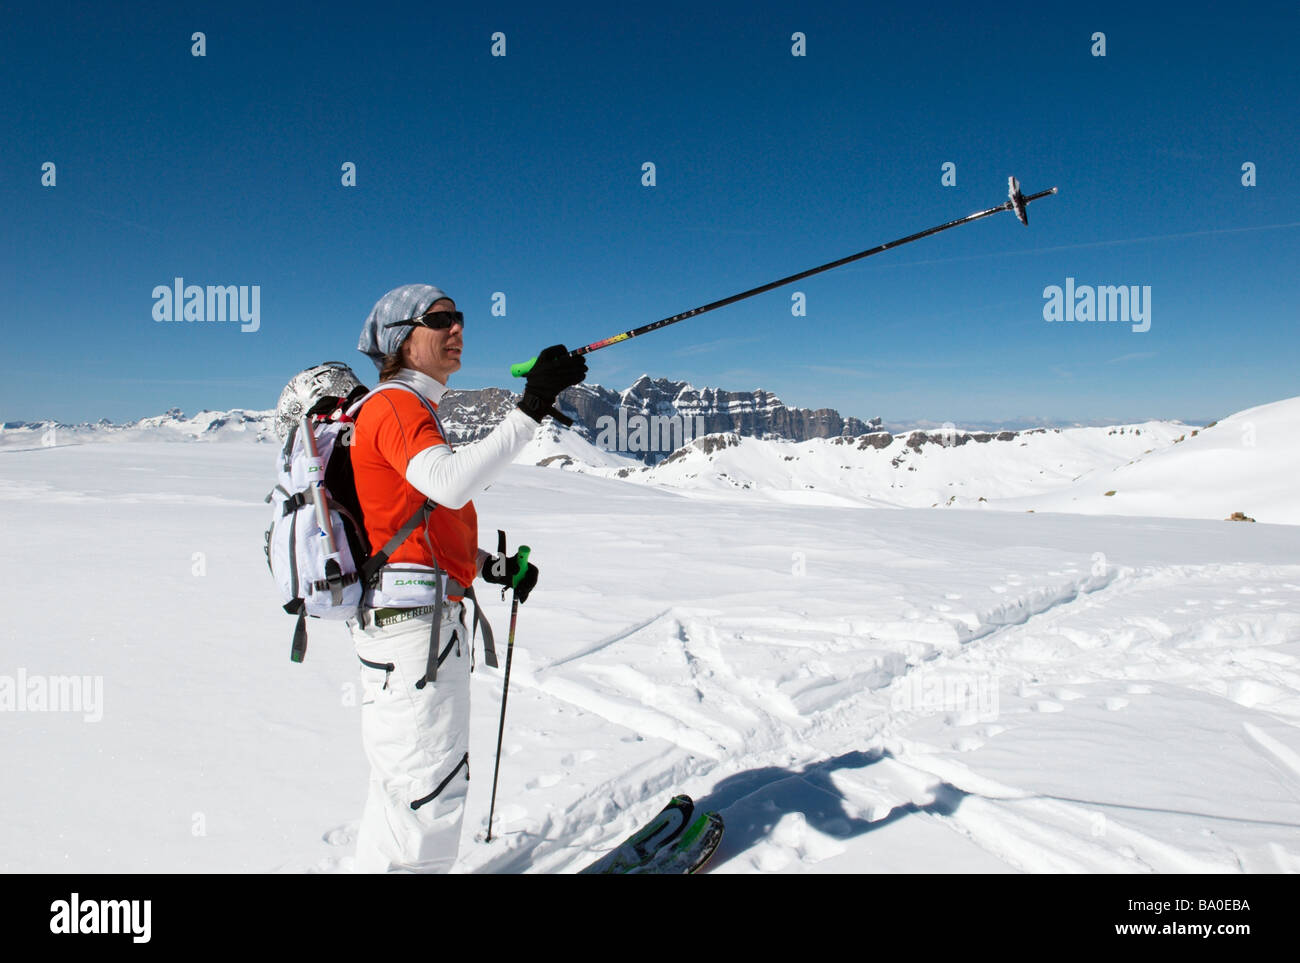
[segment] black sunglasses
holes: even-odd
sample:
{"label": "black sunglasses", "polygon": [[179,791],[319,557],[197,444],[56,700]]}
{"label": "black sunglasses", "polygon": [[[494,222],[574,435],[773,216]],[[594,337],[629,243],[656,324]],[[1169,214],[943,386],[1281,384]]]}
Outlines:
{"label": "black sunglasses", "polygon": [[429,313],[419,317],[386,324],[384,328],[419,326],[437,330],[448,329],[457,323],[464,327],[464,314],[459,311],[438,311]]}

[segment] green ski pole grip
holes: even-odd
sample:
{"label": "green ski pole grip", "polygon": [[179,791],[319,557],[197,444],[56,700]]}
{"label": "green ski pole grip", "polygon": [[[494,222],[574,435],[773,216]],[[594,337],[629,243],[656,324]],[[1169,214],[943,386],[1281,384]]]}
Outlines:
{"label": "green ski pole grip", "polygon": [[537,360],[536,355],[525,362],[513,364],[510,369],[510,372],[513,377],[524,377],[531,371]]}
{"label": "green ski pole grip", "polygon": [[519,567],[517,572],[512,582],[512,589],[515,589],[526,574],[528,567],[528,559],[531,549],[527,546],[520,546],[517,552]]}

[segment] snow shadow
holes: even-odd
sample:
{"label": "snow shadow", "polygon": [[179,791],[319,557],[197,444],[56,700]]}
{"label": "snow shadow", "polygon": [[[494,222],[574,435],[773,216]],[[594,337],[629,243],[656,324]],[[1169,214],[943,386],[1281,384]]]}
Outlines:
{"label": "snow shadow", "polygon": [[864,818],[859,814],[872,807],[862,800],[852,801],[830,776],[837,771],[863,769],[893,756],[887,751],[854,751],[798,769],[767,767],[742,772],[721,781],[708,796],[694,800],[696,811],[721,811],[726,823],[725,835],[711,863],[719,865],[770,837],[778,823],[787,815],[801,813],[808,826],[835,839],[847,839],[877,830],[913,814],[924,813],[953,816],[968,793],[945,781],[932,788],[933,801],[921,805],[911,801],[895,805],[879,818]]}

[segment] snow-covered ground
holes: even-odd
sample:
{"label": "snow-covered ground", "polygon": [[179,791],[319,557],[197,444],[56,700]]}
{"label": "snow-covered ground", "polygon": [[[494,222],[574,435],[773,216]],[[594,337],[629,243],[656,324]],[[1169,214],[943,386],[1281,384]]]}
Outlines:
{"label": "snow-covered ground", "polygon": [[[1119,454],[1134,465],[1089,465],[1097,484],[1063,466],[1055,488],[1015,511],[866,510],[859,493],[804,491],[768,498],[734,485],[673,488],[518,464],[477,500],[485,545],[500,527],[532,546],[542,581],[520,615],[497,811],[499,839],[483,844],[502,676],[481,666],[475,675],[471,800],[462,847],[464,871],[569,872],[592,860],[682,790],[725,814],[728,830],[711,872],[1292,871],[1300,868],[1300,572],[1296,533],[1286,497],[1252,503],[1245,495],[1285,491],[1295,477],[1295,399],[1289,411],[1255,414],[1254,449],[1227,420],[1179,443]],[[306,663],[288,661],[292,619],[280,612],[262,552],[272,446],[119,442],[0,450],[0,520],[7,548],[0,569],[11,600],[0,630],[0,698],[23,680],[84,676],[93,706],[74,711],[0,710],[0,872],[346,870],[368,775],[359,739],[355,660],[342,625],[314,623]],[[1225,523],[1216,502],[1199,506],[1204,519],[1148,517],[1226,483],[1240,485],[1228,507],[1262,518],[1260,524]],[[946,449],[926,445],[909,457],[986,457],[997,441]],[[508,606],[487,591],[487,612],[504,640]],[[1074,497],[1077,512],[1132,509],[1148,518],[1053,513]],[[1010,482],[986,498],[1024,498]]]}
{"label": "snow-covered ground", "polygon": [[1300,401],[1299,397],[1251,408],[1201,429],[1173,422],[991,433],[956,429],[794,442],[722,435],[703,437],[652,468],[602,452],[574,434],[553,429],[539,433],[521,461],[567,463],[568,469],[701,493],[746,493],[752,501],[870,506],[875,508],[932,507],[1225,519],[1238,511],[1260,522],[1300,523]]}

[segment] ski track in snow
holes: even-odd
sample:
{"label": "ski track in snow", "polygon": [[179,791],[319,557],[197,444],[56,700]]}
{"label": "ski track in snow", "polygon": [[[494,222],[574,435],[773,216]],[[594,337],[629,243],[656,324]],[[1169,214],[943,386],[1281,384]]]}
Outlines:
{"label": "ski track in snow", "polygon": [[[541,837],[573,835],[582,857],[565,864],[549,854],[564,847],[537,846],[532,862],[485,863],[487,869],[575,869],[631,831],[676,786],[713,783],[697,805],[721,808],[730,828],[713,868],[722,871],[789,871],[843,854],[842,840],[880,829],[908,814],[940,822],[1012,869],[1030,872],[1228,872],[1245,868],[1232,846],[1181,847],[1125,822],[1127,804],[1063,799],[993,782],[911,734],[916,721],[935,722],[934,706],[907,707],[910,675],[918,671],[993,675],[1017,704],[991,724],[981,724],[978,706],[949,707],[939,724],[956,753],[969,753],[1014,727],[1017,714],[1069,711],[1076,702],[1119,713],[1151,687],[1128,684],[1134,676],[1185,686],[1300,721],[1300,660],[1272,648],[1300,642],[1300,614],[1199,615],[1226,608],[1235,595],[1273,594],[1278,571],[1270,566],[1212,565],[1107,570],[1031,589],[966,619],[939,620],[953,632],[920,631],[929,641],[908,641],[892,622],[703,616],[676,609],[635,626],[596,647],[547,667],[538,691],[677,748],[663,755],[656,777],[639,774],[635,784],[648,791],[633,815],[593,833],[592,820],[609,818],[593,801],[627,783],[622,777],[592,787],[561,817],[552,817],[538,830]],[[1285,773],[1293,793],[1300,785],[1300,755],[1247,722],[1244,731]],[[1194,615],[1186,621],[1141,615],[1145,597],[1174,588],[1192,595],[1174,615]],[[767,666],[741,675],[731,669],[724,651],[731,645],[762,645]],[[647,664],[670,676],[685,668],[689,681],[668,684],[630,666]],[[1165,816],[1235,820],[1233,815],[1170,809]],[[838,746],[839,757],[809,759],[811,745]],[[1295,832],[1294,819],[1257,821]],[[615,664],[588,664],[596,651],[617,659]],[[1097,688],[1127,692],[1127,697],[1089,694]],[[731,761],[739,748],[743,766]]]}

